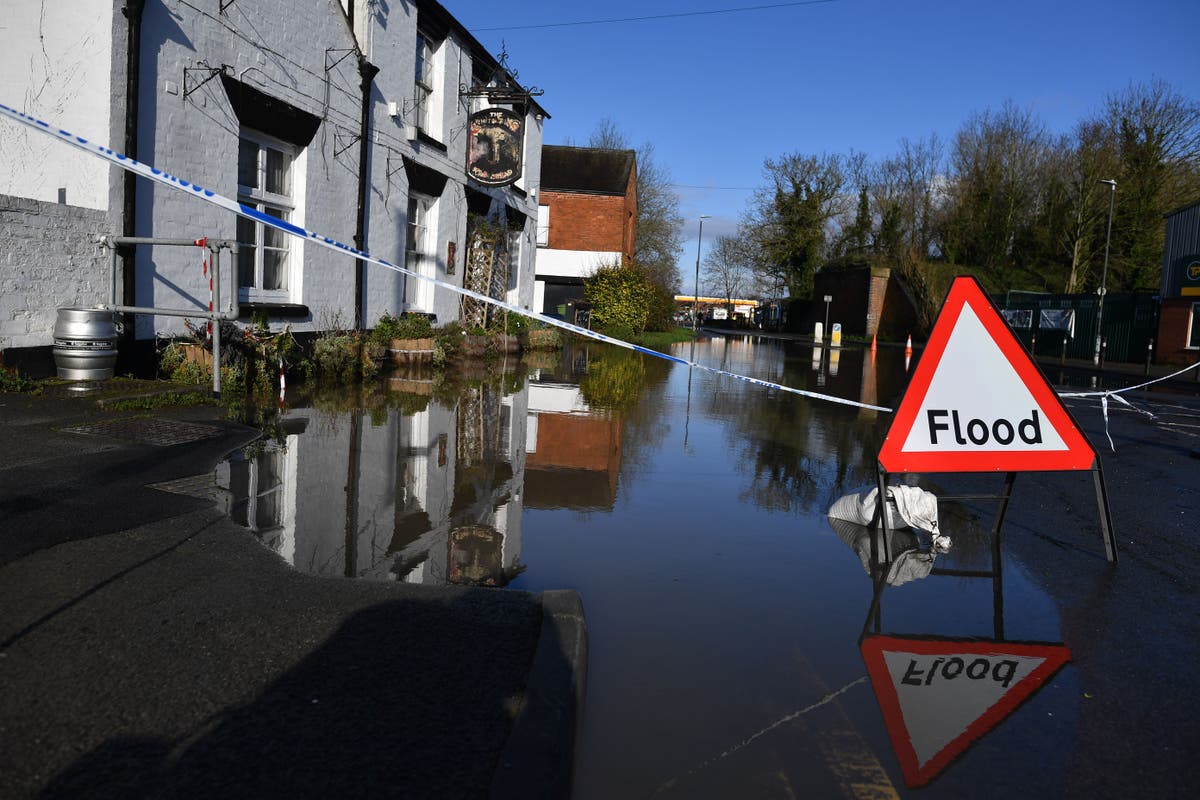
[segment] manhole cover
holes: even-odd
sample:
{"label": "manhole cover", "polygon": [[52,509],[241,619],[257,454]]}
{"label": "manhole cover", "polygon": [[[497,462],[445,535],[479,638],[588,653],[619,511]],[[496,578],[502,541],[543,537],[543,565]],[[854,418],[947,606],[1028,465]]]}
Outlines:
{"label": "manhole cover", "polygon": [[220,436],[220,430],[210,426],[164,419],[134,418],[113,420],[63,429],[68,432],[90,435],[105,436],[159,446],[168,446]]}

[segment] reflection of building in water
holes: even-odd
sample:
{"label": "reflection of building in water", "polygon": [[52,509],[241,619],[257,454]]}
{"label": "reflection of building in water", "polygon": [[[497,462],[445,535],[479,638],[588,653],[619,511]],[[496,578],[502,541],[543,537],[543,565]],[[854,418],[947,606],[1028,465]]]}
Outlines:
{"label": "reflection of building in water", "polygon": [[283,448],[273,445],[231,459],[217,469],[216,483],[232,492],[231,514],[235,521],[254,530],[267,545],[297,568],[315,574],[428,583],[504,583],[519,567],[521,498],[524,475],[525,391],[501,398],[499,386],[486,386],[470,391],[454,408],[430,399],[424,410],[406,414],[392,408],[382,415],[360,411],[333,413],[310,409],[299,410],[310,420],[304,433],[289,435]]}
{"label": "reflection of building in water", "polygon": [[530,381],[525,445],[525,503],[534,508],[612,509],[616,497],[622,446],[622,425],[619,416],[590,410],[577,385],[562,383],[539,383]]}
{"label": "reflection of building in water", "polygon": [[215,477],[217,487],[224,490],[227,510],[233,521],[254,531],[264,543],[291,563],[295,556],[296,464],[295,446],[288,448],[286,443],[294,443],[298,435],[286,435],[284,446],[272,440],[262,447],[218,465]]}

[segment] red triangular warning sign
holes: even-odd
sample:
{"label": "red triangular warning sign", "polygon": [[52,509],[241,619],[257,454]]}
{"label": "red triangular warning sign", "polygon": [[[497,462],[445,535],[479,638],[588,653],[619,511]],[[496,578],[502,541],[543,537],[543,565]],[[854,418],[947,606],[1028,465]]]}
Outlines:
{"label": "red triangular warning sign", "polygon": [[1035,692],[1071,658],[1067,647],[1055,644],[1027,644],[973,640],[914,639],[884,636],[867,636],[861,646],[862,654],[907,785],[913,788],[927,784],[974,742],[1002,721]]}
{"label": "red triangular warning sign", "polygon": [[879,463],[886,472],[1005,472],[1092,469],[1096,459],[1094,450],[1039,369],[1006,324],[975,278],[957,277],[953,283],[878,456]]}

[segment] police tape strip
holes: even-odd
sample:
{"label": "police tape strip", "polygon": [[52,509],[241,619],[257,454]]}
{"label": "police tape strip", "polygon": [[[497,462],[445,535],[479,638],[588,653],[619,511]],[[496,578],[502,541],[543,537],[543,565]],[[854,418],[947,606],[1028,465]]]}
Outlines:
{"label": "police tape strip", "polygon": [[1160,382],[1174,378],[1193,369],[1200,368],[1200,361],[1168,375],[1130,387],[1117,390],[1108,390],[1092,392],[1081,392],[1059,393],[1061,398],[1080,398],[1099,397],[1105,429],[1105,433],[1111,448],[1115,453],[1115,446],[1109,431],[1108,408],[1108,401],[1110,397],[1132,410],[1147,415],[1152,419],[1156,418],[1152,412],[1138,408],[1122,397],[1122,393],[1135,391]]}
{"label": "police tape strip", "polygon": [[4,105],[0,103],[0,113],[19,123],[52,136],[90,154],[109,161],[121,168],[160,184],[174,188],[243,217],[387,269],[430,282],[434,285],[582,336],[718,375],[818,400],[883,412],[892,412],[890,408],[858,402],[830,395],[807,391],[718,369],[637,345],[507,303],[470,290],[423,275],[322,235],[264,213],[117,152]]}
{"label": "police tape strip", "polygon": [[[1118,396],[1122,393],[1138,390],[1157,383],[1175,378],[1189,371],[1200,367],[1200,361],[1168,375],[1145,382],[1134,386],[1116,390],[1107,390],[1091,392],[1081,392],[1059,393],[1060,397],[1082,398],[1096,396]],[[1126,402],[1122,397],[1121,402]]]}

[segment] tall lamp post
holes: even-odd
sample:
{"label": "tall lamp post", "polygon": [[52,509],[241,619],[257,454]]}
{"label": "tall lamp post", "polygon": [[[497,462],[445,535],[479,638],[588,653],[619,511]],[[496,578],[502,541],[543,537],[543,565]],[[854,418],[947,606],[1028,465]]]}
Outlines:
{"label": "tall lamp post", "polygon": [[711,218],[711,215],[701,215],[699,218],[699,229],[697,245],[697,252],[695,273],[694,294],[693,325],[693,330],[694,338],[698,331],[698,306],[699,284],[699,271],[703,224],[704,219]]}
{"label": "tall lamp post", "polygon": [[1093,360],[1094,366],[1099,366],[1101,353],[1102,335],[1102,322],[1104,302],[1106,291],[1106,281],[1114,202],[1116,186],[1116,180],[1102,179],[1097,182],[1109,185],[1110,189],[1110,205],[1108,217],[1105,251],[1102,273],[1101,285],[1098,290],[1099,299],[1097,308],[1096,329]]}

